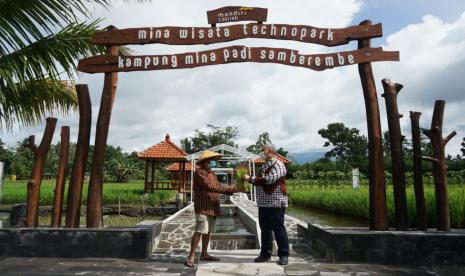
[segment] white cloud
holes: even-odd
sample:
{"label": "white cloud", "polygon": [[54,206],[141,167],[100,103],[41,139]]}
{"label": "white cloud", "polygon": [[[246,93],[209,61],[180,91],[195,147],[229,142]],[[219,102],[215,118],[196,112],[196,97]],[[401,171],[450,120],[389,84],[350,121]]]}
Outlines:
{"label": "white cloud", "polygon": [[[120,73],[117,93],[110,130],[109,144],[121,145],[124,149],[139,150],[161,140],[168,131],[176,141],[209,123],[221,126],[238,125],[241,136],[239,142],[244,145],[252,143],[261,132],[269,131],[275,143],[293,152],[301,152],[320,149],[323,143],[316,131],[332,122],[342,121],[346,124],[360,129],[365,133],[366,125],[363,99],[357,67],[343,68],[322,72],[271,64],[244,63],[182,70],[127,73]],[[405,27],[387,38],[385,49],[401,51],[401,63],[380,63],[374,65],[378,87],[383,76],[406,85],[399,99],[400,107],[405,116],[402,122],[408,132],[408,110],[415,109],[424,112],[423,122],[429,122],[434,99],[440,97],[448,101],[445,123],[447,129],[458,129],[461,124],[463,137],[464,123],[460,116],[463,111],[464,95],[456,91],[463,91],[460,75],[465,66],[465,15],[455,22],[447,23],[432,16],[425,16],[423,22]],[[119,4],[108,11],[96,10],[94,15],[107,17],[103,24],[113,24],[120,28],[131,27],[171,25],[207,25],[206,10],[226,5],[242,5],[241,1],[186,1],[175,0],[168,2],[154,1],[150,4],[137,5]],[[349,26],[361,6],[358,0],[312,1],[250,1],[247,5],[269,7],[269,22],[335,27]],[[277,46],[297,49],[305,53],[342,50],[339,48],[330,49],[318,46],[286,41],[245,40],[223,44],[227,45],[240,44],[258,46]],[[133,47],[139,54],[171,53],[221,47],[217,46],[182,46],[147,45]],[[102,74],[90,75],[84,74],[79,81],[89,84],[92,96],[94,123],[97,116],[103,78]],[[3,140],[15,141],[32,133],[42,133],[42,126],[15,132],[11,138],[2,135]],[[72,135],[77,135],[77,116],[69,116],[60,122],[72,125]],[[448,149],[457,152],[457,138]],[[384,115],[384,100],[380,98],[380,108]],[[349,48],[355,48],[357,44],[351,43]],[[383,119],[383,127],[388,126]]]}
{"label": "white cloud", "polygon": [[[459,134],[448,146],[448,152],[454,155],[458,153],[461,139],[465,136],[465,129],[463,117],[463,109],[465,105],[465,85],[462,80],[465,69],[465,11],[455,22],[449,23],[431,15],[424,16],[421,23],[409,25],[387,38],[386,49],[398,49],[401,53],[401,60],[400,64],[385,63],[376,65],[377,79],[388,77],[397,82],[404,84],[404,88],[399,96],[399,105],[401,112],[406,116],[402,120],[405,131],[409,136],[410,129],[409,124],[408,111],[413,110],[423,112],[422,123],[423,127],[429,127],[435,99],[441,99],[447,102],[444,121],[445,135],[452,130],[456,130]],[[384,105],[382,99],[379,104]],[[384,122],[384,127],[388,124]]]}

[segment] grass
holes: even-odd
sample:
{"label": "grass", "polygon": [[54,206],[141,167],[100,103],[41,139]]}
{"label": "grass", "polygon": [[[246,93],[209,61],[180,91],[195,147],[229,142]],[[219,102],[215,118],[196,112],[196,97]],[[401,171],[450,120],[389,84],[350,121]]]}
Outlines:
{"label": "grass", "polygon": [[[123,204],[141,204],[142,202],[146,205],[158,206],[175,200],[176,191],[156,191],[146,197],[142,198],[144,184],[142,180],[126,183],[104,183],[103,188],[103,203],[107,205],[120,203]],[[27,202],[26,201],[27,190],[26,192],[27,181],[5,181],[2,190],[1,199],[0,204],[5,205]],[[42,182],[40,196],[40,205],[43,206],[52,205],[53,201],[55,184],[55,180],[43,180]],[[86,182],[83,187],[82,202],[85,205],[87,198],[88,185]],[[66,199],[67,188],[66,186],[65,195]]]}
{"label": "grass", "polygon": [[[338,185],[328,186],[316,185],[309,183],[293,181],[288,181],[288,187],[291,203],[334,213],[362,219],[368,219],[369,215],[368,205],[369,201],[368,188],[365,184],[358,190],[354,190],[350,185]],[[465,185],[449,185],[449,203],[451,222],[452,228],[465,228]],[[436,223],[435,198],[434,189],[432,185],[425,185],[425,192],[427,215],[429,227],[434,227]],[[415,213],[416,213],[414,192],[412,185],[408,185],[407,192],[407,199],[409,219],[413,228],[415,225]],[[394,210],[392,186],[388,185],[387,192],[388,214],[391,225],[393,225],[394,217]]]}
{"label": "grass", "polygon": [[[104,216],[103,221],[104,219],[104,225],[107,226],[134,226],[138,223],[144,220],[159,220],[162,218],[153,216],[137,217],[130,217],[113,215],[111,216]],[[39,225],[48,227],[51,223],[51,216],[40,216],[39,219]],[[86,218],[81,216],[80,221],[80,225],[85,225],[86,223]],[[65,219],[63,216],[62,221],[62,226],[64,223]]]}

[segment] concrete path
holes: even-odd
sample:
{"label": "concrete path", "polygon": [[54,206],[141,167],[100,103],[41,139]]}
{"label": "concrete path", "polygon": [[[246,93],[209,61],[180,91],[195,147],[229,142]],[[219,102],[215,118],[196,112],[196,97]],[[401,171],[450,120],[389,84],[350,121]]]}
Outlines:
{"label": "concrete path", "polygon": [[290,264],[287,266],[280,266],[276,264],[277,258],[273,257],[271,261],[266,263],[254,263],[253,259],[259,254],[259,250],[236,250],[234,251],[212,251],[212,254],[221,258],[221,262],[200,263],[196,275],[205,276],[244,276],[257,275],[280,276],[298,276],[305,275],[324,276],[366,276],[371,275],[375,276],[394,275],[416,276],[431,275],[461,275],[459,270],[443,271],[439,274],[440,269],[435,270],[424,268],[400,267],[360,264],[332,264],[322,261],[308,261],[302,258],[298,255],[290,255]]}
{"label": "concrete path", "polygon": [[[219,276],[282,275],[289,275],[293,276],[302,275],[340,276],[351,275],[363,276],[372,275],[376,276],[391,275],[424,275],[465,276],[465,267],[436,267],[432,268],[420,267],[403,267],[357,264],[332,264],[309,247],[298,234],[297,226],[304,223],[290,216],[286,216],[286,227],[288,231],[290,243],[290,265],[283,267],[276,264],[276,256],[270,262],[257,264],[252,261],[259,253],[259,249],[247,250],[214,250],[210,253],[221,258],[221,262],[199,262],[197,269],[188,268],[183,265],[189,246],[194,224],[193,206],[189,206],[177,215],[165,221],[159,245],[149,260],[83,259],[27,258],[12,258],[0,259],[0,275],[52,275],[135,275],[178,276],[206,276],[215,275]],[[237,206],[245,210],[253,217],[257,218],[258,214],[257,206],[252,202],[241,196],[235,196],[231,199]]]}
{"label": "concrete path", "polygon": [[134,276],[150,275],[157,276],[194,276],[195,272],[193,269],[185,268],[182,263],[152,260],[144,261],[136,261],[116,259],[78,259],[38,258],[7,258],[0,261],[0,275],[5,276],[17,276],[21,275],[30,276],[60,276],[99,275],[125,276],[129,275]]}

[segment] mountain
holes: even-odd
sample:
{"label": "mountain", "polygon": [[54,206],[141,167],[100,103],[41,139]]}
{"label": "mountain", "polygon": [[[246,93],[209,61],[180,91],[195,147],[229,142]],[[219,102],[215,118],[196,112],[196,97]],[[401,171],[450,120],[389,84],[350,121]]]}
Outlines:
{"label": "mountain", "polygon": [[324,157],[325,153],[324,151],[311,151],[313,152],[308,152],[294,153],[290,152],[288,155],[289,159],[296,163],[301,164],[309,162],[312,162],[321,158]]}

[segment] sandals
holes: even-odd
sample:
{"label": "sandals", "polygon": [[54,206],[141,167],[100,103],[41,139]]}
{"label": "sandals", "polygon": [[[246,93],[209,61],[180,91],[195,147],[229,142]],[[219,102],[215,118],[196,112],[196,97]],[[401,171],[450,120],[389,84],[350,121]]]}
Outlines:
{"label": "sandals", "polygon": [[[216,262],[220,261],[220,259],[216,257],[210,256],[204,258],[200,258],[201,261],[209,261]],[[195,267],[195,263],[187,260],[184,262],[184,266],[191,268],[194,268]]]}
{"label": "sandals", "polygon": [[220,259],[216,257],[211,256],[204,258],[200,258],[201,261],[211,261],[216,262],[220,261]]}
{"label": "sandals", "polygon": [[184,266],[191,268],[194,268],[195,266],[194,262],[192,262],[187,260],[184,262]]}

